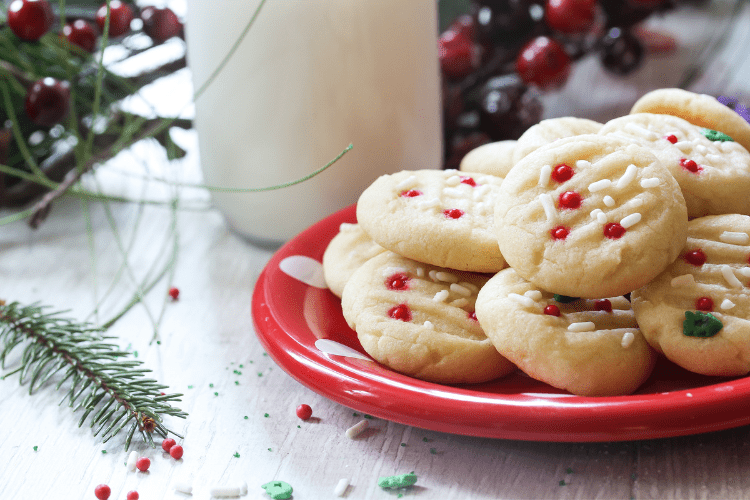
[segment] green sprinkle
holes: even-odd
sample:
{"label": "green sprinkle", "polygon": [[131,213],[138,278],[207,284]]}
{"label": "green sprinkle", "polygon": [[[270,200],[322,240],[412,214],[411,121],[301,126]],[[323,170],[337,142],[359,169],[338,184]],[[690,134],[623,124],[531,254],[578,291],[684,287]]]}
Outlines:
{"label": "green sprinkle", "polygon": [[631,476],[631,480],[636,480],[637,476],[636,473],[632,473]]}
{"label": "green sprinkle", "polygon": [[709,313],[685,311],[685,319],[683,323],[683,332],[685,336],[705,338],[712,337],[718,333],[723,327],[722,322],[716,317]]}
{"label": "green sprinkle", "polygon": [[242,375],[242,372],[238,370],[234,369],[236,370],[233,370],[233,374],[234,373],[238,375]]}
{"label": "green sprinkle", "polygon": [[572,297],[559,294],[554,294],[554,300],[560,303],[570,303],[575,301],[579,299],[578,297]]}
{"label": "green sprinkle", "polygon": [[378,485],[382,488],[398,488],[405,487],[413,485],[417,482],[417,476],[412,472],[407,474],[390,476],[380,477],[378,480]]}
{"label": "green sprinkle", "polygon": [[569,467],[566,469],[566,473],[571,474],[573,473],[573,469]]}
{"label": "green sprinkle", "polygon": [[559,483],[560,486],[565,486],[566,484],[567,483],[563,480],[560,480]]}
{"label": "green sprinkle", "polygon": [[240,385],[240,382],[239,381],[235,381],[235,385]]}
{"label": "green sprinkle", "polygon": [[710,129],[705,128],[701,130],[701,131],[704,136],[708,139],[712,141],[727,142],[734,142],[734,139],[728,135],[722,132]]}
{"label": "green sprinkle", "polygon": [[359,417],[359,414],[355,412],[351,415],[354,417]]}
{"label": "green sprinkle", "polygon": [[210,388],[213,388],[214,386],[213,382],[212,384],[211,382],[209,385]]}
{"label": "green sprinkle", "polygon": [[240,456],[241,455],[237,452],[235,452],[233,456],[236,458],[239,458]]}
{"label": "green sprinkle", "polygon": [[402,498],[403,496],[403,494],[399,493],[397,496],[397,498]]}
{"label": "green sprinkle", "polygon": [[366,419],[373,419],[373,417],[372,416],[368,414],[364,414],[363,417]]}
{"label": "green sprinkle", "polygon": [[264,413],[264,417],[268,418],[269,417],[269,413]]}
{"label": "green sprinkle", "polygon": [[406,443],[400,443],[401,448],[402,447],[406,447],[407,446]]}
{"label": "green sprinkle", "polygon": [[107,450],[101,450],[101,452],[102,454],[106,454],[107,452]]}
{"label": "green sprinkle", "polygon": [[188,387],[187,385],[188,389],[192,389],[195,387],[192,385],[188,385]]}
{"label": "green sprinkle", "polygon": [[430,448],[430,453],[433,454],[437,454],[437,452],[436,448]]}
{"label": "green sprinkle", "polygon": [[297,428],[301,428],[301,426],[299,425],[297,425]]}
{"label": "green sprinkle", "polygon": [[241,364],[240,363],[239,368],[244,368],[244,366],[245,365]]}
{"label": "green sprinkle", "polygon": [[134,351],[133,353],[136,358],[138,357],[138,351]]}
{"label": "green sprinkle", "polygon": [[263,373],[262,372],[258,372],[258,377],[262,377],[263,375]]}
{"label": "green sprinkle", "polygon": [[161,341],[159,340],[156,341],[157,345],[161,345]]}
{"label": "green sprinkle", "polygon": [[293,490],[292,486],[287,483],[283,481],[272,481],[262,485],[262,488],[275,500],[285,500],[291,498]]}
{"label": "green sprinkle", "polygon": [[246,419],[250,418],[248,416],[244,416],[244,419],[248,420]]}
{"label": "green sprinkle", "polygon": [[217,396],[220,394],[218,392],[214,392],[214,395]]}
{"label": "green sprinkle", "polygon": [[265,352],[263,352],[263,356],[267,356],[269,355]]}
{"label": "green sprinkle", "polygon": [[272,452],[272,448],[270,448],[266,449],[270,452]]}
{"label": "green sprinkle", "polygon": [[34,452],[38,451],[38,446],[34,445],[36,446],[33,446],[33,451],[36,451]]}

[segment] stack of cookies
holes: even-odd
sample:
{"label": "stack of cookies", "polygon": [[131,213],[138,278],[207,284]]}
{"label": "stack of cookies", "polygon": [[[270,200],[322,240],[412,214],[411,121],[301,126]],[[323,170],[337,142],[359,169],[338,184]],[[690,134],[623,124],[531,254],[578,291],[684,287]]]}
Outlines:
{"label": "stack of cookies", "polygon": [[496,379],[519,369],[536,379],[578,395],[603,396],[631,394],[649,377],[659,353],[686,369],[705,375],[740,376],[750,370],[750,123],[711,97],[674,89],[649,92],[636,103],[630,114],[603,124],[574,117],[541,121],[517,140],[484,145],[465,157],[460,170],[404,171],[379,178],[363,192],[357,205],[357,224],[346,224],[328,246],[322,263],[329,288],[342,299],[343,316],[357,334],[363,348],[379,363],[403,374],[442,384],[475,383]]}

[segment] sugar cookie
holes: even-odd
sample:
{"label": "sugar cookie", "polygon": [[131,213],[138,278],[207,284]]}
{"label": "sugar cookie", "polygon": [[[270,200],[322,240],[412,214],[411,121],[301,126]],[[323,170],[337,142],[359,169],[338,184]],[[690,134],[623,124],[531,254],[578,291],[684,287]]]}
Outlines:
{"label": "sugar cookie", "polygon": [[513,153],[517,141],[513,140],[504,140],[485,144],[474,149],[465,155],[460,164],[459,170],[463,171],[479,173],[504,177],[514,164],[513,161]]}
{"label": "sugar cookie", "polygon": [[689,224],[687,241],[680,257],[652,282],[631,294],[637,320],[648,342],[669,359],[688,370],[701,374],[731,376],[745,375],[750,372],[750,216],[734,215],[709,216],[692,220]]}
{"label": "sugar cookie", "polygon": [[364,350],[378,362],[398,372],[424,380],[440,383],[468,383],[488,381],[509,373],[516,368],[497,352],[476,321],[474,306],[478,291],[488,279],[487,275],[456,271],[420,263],[390,252],[384,252],[363,264],[347,282],[342,295],[342,310],[347,323],[355,330]]}
{"label": "sugar cookie", "polygon": [[523,159],[510,171],[501,186],[495,213],[495,229],[502,254],[519,275],[545,290],[576,297],[599,298],[622,295],[648,283],[676,258],[686,239],[687,216],[684,198],[674,178],[652,153],[642,147],[605,135],[590,134],[561,139],[540,148]]}
{"label": "sugar cookie", "polygon": [[516,147],[514,151],[512,160],[514,164],[535,150],[558,139],[580,135],[597,133],[601,129],[602,124],[592,120],[572,117],[562,117],[543,120],[527,129],[518,139]]}
{"label": "sugar cookie", "polygon": [[361,228],[358,224],[342,223],[339,232],[329,243],[323,255],[323,268],[324,278],[328,287],[336,296],[340,297],[345,284],[354,272],[365,262],[386,250],[373,241]]}
{"label": "sugar cookie", "polygon": [[649,377],[657,357],[638,329],[633,312],[627,299],[621,296],[605,299],[557,299],[551,294],[540,290],[510,268],[499,272],[480,290],[476,304],[476,314],[480,324],[498,351],[531,377],[580,396],[609,396],[631,394]]}
{"label": "sugar cookie", "polygon": [[357,219],[362,228],[380,245],[403,256],[442,267],[479,272],[494,272],[503,268],[505,263],[499,249],[493,229],[493,214],[496,195],[502,182],[502,178],[483,174],[461,172],[454,170],[419,170],[415,171],[405,171],[379,177],[361,194],[357,206]]}
{"label": "sugar cookie", "polygon": [[679,117],[664,114],[638,113],[614,119],[605,124],[600,133],[619,137],[634,142],[650,149],[670,171],[682,189],[690,217],[731,213],[750,214],[750,152],[737,142],[722,139],[721,135],[712,130],[701,128]]}

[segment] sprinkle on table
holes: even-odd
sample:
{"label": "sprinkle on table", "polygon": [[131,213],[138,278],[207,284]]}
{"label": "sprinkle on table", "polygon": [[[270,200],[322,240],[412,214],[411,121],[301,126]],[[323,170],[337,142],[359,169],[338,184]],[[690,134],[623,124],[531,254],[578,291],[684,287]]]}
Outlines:
{"label": "sprinkle on table", "polygon": [[414,485],[417,481],[417,477],[412,471],[410,473],[399,475],[380,477],[378,480],[378,485],[382,488],[400,488]]}
{"label": "sprinkle on table", "polygon": [[33,446],[33,451],[36,451],[34,452],[38,451],[38,446],[34,445],[36,446]]}

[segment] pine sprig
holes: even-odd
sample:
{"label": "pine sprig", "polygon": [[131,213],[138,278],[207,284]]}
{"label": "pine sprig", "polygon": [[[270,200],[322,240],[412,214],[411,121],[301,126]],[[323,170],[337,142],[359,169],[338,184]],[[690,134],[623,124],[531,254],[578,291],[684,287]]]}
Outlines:
{"label": "pine sprig", "polygon": [[29,383],[29,394],[34,393],[58,373],[63,374],[54,389],[59,390],[67,383],[67,391],[60,403],[67,401],[73,411],[84,410],[78,424],[80,428],[88,419],[95,436],[100,434],[103,442],[108,441],[128,426],[125,448],[127,450],[136,431],[140,433],[144,441],[154,447],[153,432],[165,438],[169,433],[182,437],[164,426],[163,416],[185,418],[187,414],[169,403],[180,401],[181,394],[162,394],[167,387],[145,376],[152,370],[141,368],[142,362],[128,358],[131,354],[106,341],[112,337],[103,336],[103,329],[62,317],[60,312],[48,313],[45,307],[37,305],[23,306],[14,302],[0,305],[0,367],[4,369],[9,354],[20,346],[24,347],[18,367],[3,375],[3,379],[18,372],[20,384]]}

